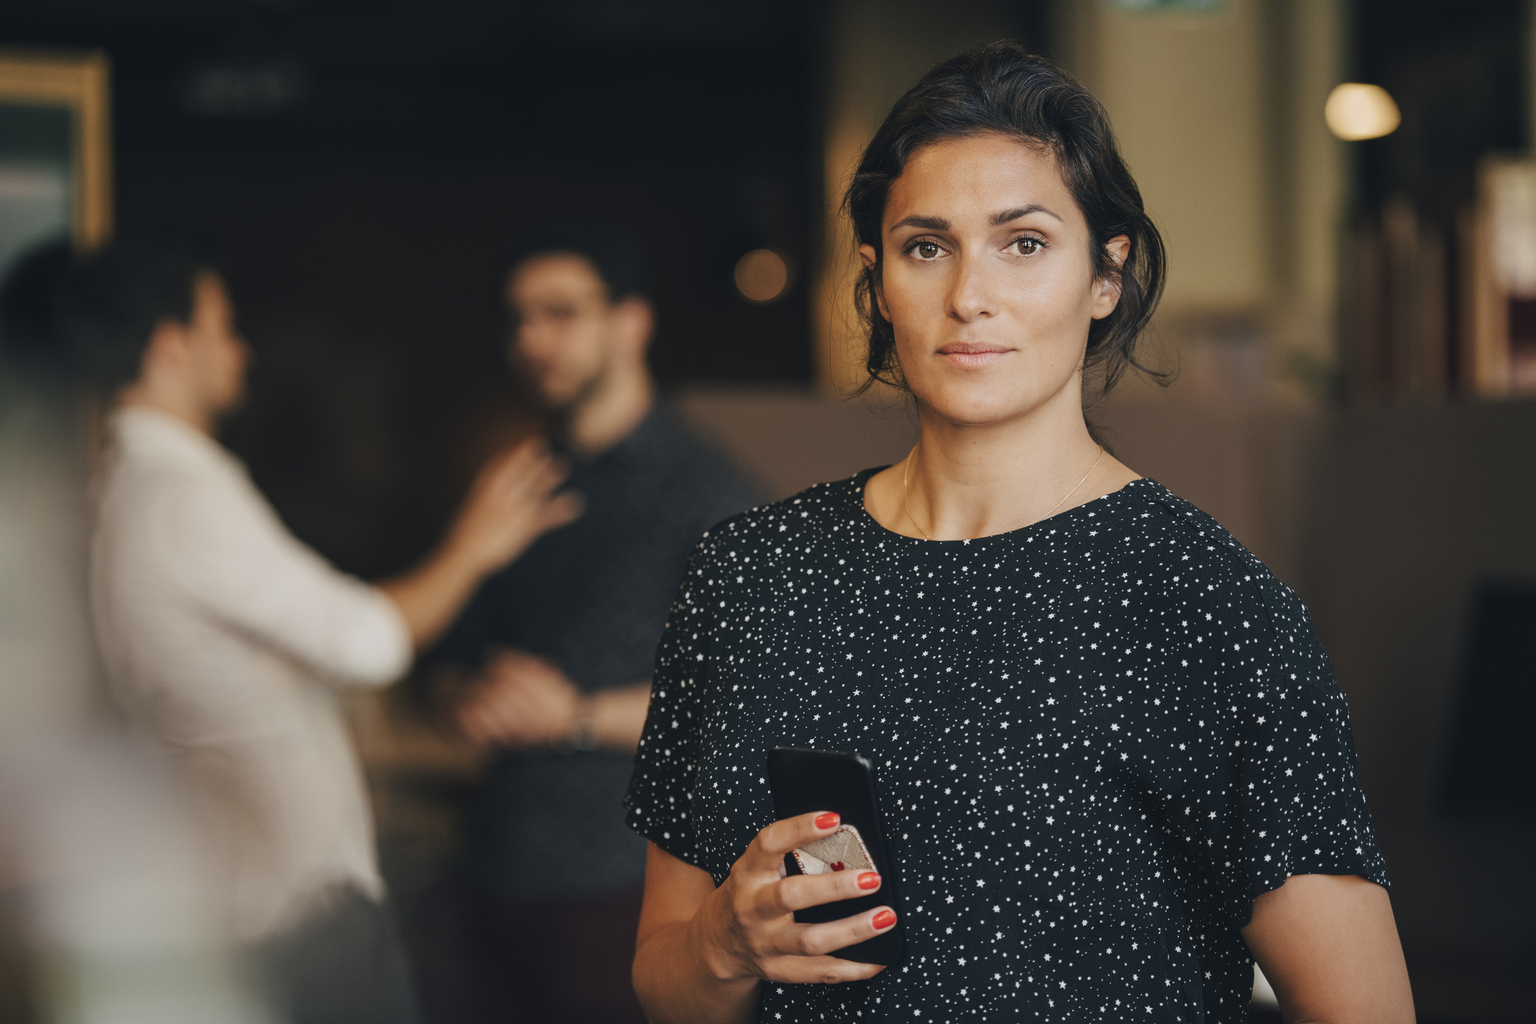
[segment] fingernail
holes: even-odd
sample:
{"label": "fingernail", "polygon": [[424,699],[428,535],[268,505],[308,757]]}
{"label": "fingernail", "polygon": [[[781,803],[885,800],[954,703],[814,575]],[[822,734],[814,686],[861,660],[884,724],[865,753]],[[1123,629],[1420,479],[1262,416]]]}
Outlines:
{"label": "fingernail", "polygon": [[865,872],[858,876],[857,880],[857,884],[859,888],[866,890],[874,889],[879,887],[881,880],[880,875],[874,871]]}
{"label": "fingernail", "polygon": [[815,827],[821,830],[825,830],[835,828],[840,822],[840,815],[834,812],[824,812],[816,817],[814,820]]}
{"label": "fingernail", "polygon": [[890,910],[883,910],[874,916],[872,923],[877,930],[884,930],[893,926],[896,921],[896,914]]}

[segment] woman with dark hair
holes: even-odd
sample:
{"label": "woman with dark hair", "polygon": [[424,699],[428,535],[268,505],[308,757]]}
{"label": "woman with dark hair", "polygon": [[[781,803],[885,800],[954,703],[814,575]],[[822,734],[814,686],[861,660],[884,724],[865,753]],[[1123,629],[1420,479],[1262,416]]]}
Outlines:
{"label": "woman with dark hair", "polygon": [[[1257,958],[1291,1020],[1410,1021],[1413,1013],[1380,856],[1357,780],[1347,707],[1299,600],[1211,518],[1111,457],[1091,436],[1082,415],[1085,380],[1105,388],[1136,363],[1135,345],[1163,286],[1164,252],[1099,104],[1060,69],[1004,42],[939,65],[896,104],[868,147],[846,197],[865,268],[858,292],[870,335],[869,375],[907,390],[919,411],[920,439],[903,462],[742,514],[710,531],[695,554],[658,651],[651,707],[628,798],[631,826],[652,841],[634,981],[651,1021],[1243,1021]],[[887,969],[839,958],[838,951],[896,925],[891,906],[820,924],[796,923],[793,911],[878,891],[886,882],[872,871],[785,876],[784,855],[835,829],[837,815],[811,814],[774,822],[763,759],[773,745],[859,751],[876,764],[885,835],[902,901],[907,958]]]}

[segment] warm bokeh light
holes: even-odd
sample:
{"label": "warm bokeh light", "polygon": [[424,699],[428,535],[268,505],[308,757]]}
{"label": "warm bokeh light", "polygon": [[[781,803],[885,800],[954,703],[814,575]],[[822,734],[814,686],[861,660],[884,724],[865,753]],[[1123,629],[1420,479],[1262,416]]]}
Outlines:
{"label": "warm bokeh light", "polygon": [[738,291],[749,301],[760,303],[770,302],[782,295],[788,286],[789,272],[786,261],[778,254],[770,250],[759,249],[745,253],[737,263],[734,272],[734,278]]}
{"label": "warm bokeh light", "polygon": [[1333,89],[1325,104],[1325,118],[1330,131],[1338,138],[1348,141],[1357,141],[1381,137],[1391,133],[1400,125],[1401,117],[1397,105],[1386,90],[1376,85],[1360,83],[1343,83]]}

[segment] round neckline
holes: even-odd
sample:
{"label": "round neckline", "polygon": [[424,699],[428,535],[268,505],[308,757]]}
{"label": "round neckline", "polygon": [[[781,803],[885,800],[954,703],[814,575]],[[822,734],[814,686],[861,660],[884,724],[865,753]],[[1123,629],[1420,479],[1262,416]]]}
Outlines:
{"label": "round neckline", "polygon": [[884,526],[869,511],[864,501],[865,489],[870,479],[889,465],[870,468],[862,471],[853,478],[852,497],[866,525],[888,536],[917,544],[948,545],[968,545],[1022,536],[1041,527],[1063,520],[1077,512],[1129,492],[1141,484],[1156,485],[1150,478],[1139,477],[1118,488],[1049,517],[1009,531],[972,538],[933,540],[901,534]]}

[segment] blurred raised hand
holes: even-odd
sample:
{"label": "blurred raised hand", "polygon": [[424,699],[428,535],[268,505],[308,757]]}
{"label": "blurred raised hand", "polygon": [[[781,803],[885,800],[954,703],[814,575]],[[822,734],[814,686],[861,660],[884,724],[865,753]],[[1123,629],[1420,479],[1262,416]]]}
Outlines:
{"label": "blurred raised hand", "polygon": [[559,492],[568,471],[551,456],[542,439],[531,439],[490,460],[480,471],[448,535],[444,548],[455,549],[483,574],[495,571],[516,558],[544,533],[576,520],[584,510],[581,498],[572,492]]}
{"label": "blurred raised hand", "polygon": [[398,608],[418,649],[435,639],[456,616],[483,578],[516,558],[544,533],[569,523],[582,515],[583,503],[579,495],[559,490],[567,475],[564,466],[553,459],[543,441],[534,438],[490,460],[476,478],[443,543],[417,570],[379,586]]}

